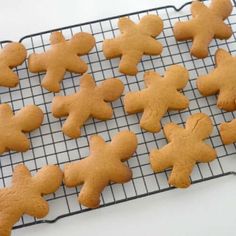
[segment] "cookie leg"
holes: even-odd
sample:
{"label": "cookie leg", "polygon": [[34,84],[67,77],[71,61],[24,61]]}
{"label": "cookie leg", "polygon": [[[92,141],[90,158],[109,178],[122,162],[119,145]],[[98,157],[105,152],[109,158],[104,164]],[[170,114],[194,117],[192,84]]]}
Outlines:
{"label": "cookie leg", "polygon": [[119,71],[122,73],[129,75],[136,75],[138,71],[137,66],[137,65],[140,61],[142,57],[143,53],[142,53],[138,51],[129,51],[128,53],[124,53],[121,58],[121,60],[119,66]]}
{"label": "cookie leg", "polygon": [[153,108],[146,108],[143,113],[140,123],[141,128],[149,132],[156,133],[154,132],[159,132],[161,130],[161,126],[160,121],[163,116],[166,113],[163,111],[158,111]]}
{"label": "cookie leg", "polygon": [[75,113],[71,112],[67,118],[62,128],[63,133],[70,137],[71,138],[77,138],[80,136],[81,130],[80,132],[81,127],[84,123],[89,117],[89,113],[86,112],[86,111],[82,111],[79,113]]}
{"label": "cookie leg", "polygon": [[130,168],[124,164],[122,163],[120,163],[118,164],[109,170],[110,174],[110,178],[111,182],[120,183],[125,183],[129,181],[132,177],[132,172]]}
{"label": "cookie leg", "polygon": [[173,158],[174,153],[170,145],[171,144],[169,144],[160,149],[161,150],[155,149],[150,152],[150,160],[151,166],[154,172],[161,172],[165,170],[166,169],[170,168],[173,164],[172,160]]}
{"label": "cookie leg", "polygon": [[79,197],[78,199],[81,204],[89,208],[96,208],[99,206],[100,202],[100,195],[104,188],[104,186],[103,184],[99,184],[97,180],[96,182],[95,180],[96,184],[94,187],[94,180],[91,184],[88,180],[87,182],[85,182],[81,189],[80,194],[79,192]]}
{"label": "cookie leg", "polygon": [[170,185],[174,186],[178,188],[186,188],[191,184],[190,180],[190,176],[194,165],[193,163],[186,165],[186,163],[182,164],[180,164],[176,163],[173,167],[171,174],[168,181]]}
{"label": "cookie leg", "polygon": [[[10,217],[0,217],[0,235],[3,236],[10,236],[11,234],[11,232],[13,225],[15,223],[14,221],[11,225],[12,219],[7,219]],[[16,221],[17,223],[17,220]]]}
{"label": "cookie leg", "polygon": [[231,37],[233,32],[232,31],[231,27],[230,26],[225,24],[226,23],[221,23],[223,24],[218,24],[215,30],[215,38],[222,39],[227,39]]}
{"label": "cookie leg", "polygon": [[49,210],[49,207],[47,202],[41,197],[36,197],[32,199],[27,200],[25,211],[24,213],[33,217],[39,218],[43,218],[44,217],[48,214]]}
{"label": "cookie leg", "polygon": [[68,63],[66,67],[66,70],[72,72],[82,74],[86,72],[88,68],[87,64],[77,56],[75,56],[68,59]]}
{"label": "cookie leg", "polygon": [[220,130],[220,132],[221,138],[224,144],[231,144],[235,142],[236,142],[236,119],[233,120],[233,121],[226,123],[222,123],[219,128]]}
{"label": "cookie leg", "polygon": [[173,99],[170,99],[169,104],[169,110],[181,110],[187,108],[189,105],[189,101],[187,97],[182,94],[178,92],[177,91],[173,97]]}
{"label": "cookie leg", "polygon": [[200,144],[199,145],[199,149],[198,156],[196,161],[199,162],[206,163],[212,161],[216,159],[217,154],[215,149],[209,145],[203,142]]}
{"label": "cookie leg", "polygon": [[196,57],[199,58],[204,58],[208,56],[208,48],[211,41],[213,37],[212,35],[201,35],[201,34],[194,37],[192,46],[191,50],[191,54]]}
{"label": "cookie leg", "polygon": [[60,91],[60,83],[63,79],[64,78],[65,70],[64,68],[55,68],[57,69],[52,68],[48,68],[45,77],[43,79],[41,84],[42,86],[43,87],[49,91],[54,92],[56,92],[55,93]]}
{"label": "cookie leg", "polygon": [[101,102],[97,101],[99,102],[95,104],[94,105],[91,112],[91,116],[97,119],[102,120],[106,120],[111,119],[113,114],[113,110],[112,110],[111,106],[104,102],[103,101]]}

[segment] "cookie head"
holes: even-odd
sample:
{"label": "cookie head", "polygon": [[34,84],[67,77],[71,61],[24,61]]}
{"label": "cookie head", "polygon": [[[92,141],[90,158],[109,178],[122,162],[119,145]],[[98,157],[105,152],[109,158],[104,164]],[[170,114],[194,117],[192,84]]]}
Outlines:
{"label": "cookie head", "polygon": [[63,174],[60,168],[54,165],[48,165],[39,170],[35,176],[34,175],[33,180],[39,191],[43,194],[49,194],[56,191],[61,184],[62,183],[63,175]]}
{"label": "cookie head", "polygon": [[95,39],[91,34],[83,32],[79,32],[81,33],[76,33],[72,38],[70,42],[71,47],[75,50],[78,55],[83,55],[87,53],[94,47],[95,43]]}
{"label": "cookie head", "polygon": [[208,137],[212,133],[213,127],[211,119],[206,114],[202,113],[196,113],[188,118],[186,124],[186,129],[188,129],[192,130],[192,133],[196,134],[199,138],[204,139]]}
{"label": "cookie head", "polygon": [[138,25],[141,29],[143,31],[149,35],[153,37],[155,37],[159,35],[163,29],[163,23],[160,17],[156,15],[147,15],[143,17],[142,17],[139,24]]}
{"label": "cookie head", "polygon": [[166,70],[166,78],[172,82],[169,83],[174,84],[174,85],[178,90],[184,88],[187,84],[189,78],[189,74],[188,72],[183,66],[179,65],[174,65],[170,67]]}
{"label": "cookie head", "polygon": [[13,42],[15,43],[10,43],[5,46],[2,50],[3,56],[4,56],[4,60],[10,67],[14,67],[18,65],[22,64],[25,59],[27,55],[27,52],[24,46],[20,43],[17,43]]}
{"label": "cookie head", "polygon": [[137,147],[137,143],[138,143],[136,135],[133,132],[129,131],[120,131],[112,140],[111,145],[114,147],[113,150],[116,154],[117,155],[121,156],[123,158],[120,160],[124,161],[126,160],[131,156],[132,156],[135,151]]}
{"label": "cookie head", "polygon": [[222,19],[226,19],[231,13],[233,9],[233,7],[231,1],[232,0],[212,0],[210,7],[213,11],[214,13],[215,11],[216,15],[218,15],[222,17]]}
{"label": "cookie head", "polygon": [[104,100],[110,102],[108,101],[113,101],[120,97],[124,90],[124,86],[122,82],[118,79],[112,78],[110,79],[108,79],[103,82],[102,83],[98,88],[102,90]]}
{"label": "cookie head", "polygon": [[39,127],[43,121],[43,117],[44,115],[41,109],[38,107],[34,105],[30,105],[23,107],[20,111],[16,113],[15,118],[18,123],[23,131],[28,132],[35,129]]}

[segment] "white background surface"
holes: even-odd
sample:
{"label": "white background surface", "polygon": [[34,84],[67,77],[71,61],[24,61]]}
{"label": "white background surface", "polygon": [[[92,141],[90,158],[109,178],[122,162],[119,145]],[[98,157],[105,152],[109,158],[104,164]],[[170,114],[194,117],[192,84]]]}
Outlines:
{"label": "white background surface", "polygon": [[[193,235],[200,236],[236,235],[236,229],[235,225],[236,219],[236,177],[230,176],[195,185],[186,190],[175,190],[112,206],[105,208],[92,211],[63,219],[56,223],[51,225],[38,225],[18,230],[13,231],[13,236],[28,236],[32,235],[37,236],[45,235],[49,236],[56,235],[62,236],[67,235],[73,236],[77,235],[81,235],[85,236],[90,235],[113,235],[159,235],[163,236],[172,235],[186,236]],[[160,6],[169,4],[182,5],[186,0],[171,0],[167,1],[161,0],[120,0],[116,1],[108,0],[42,0],[38,1],[26,0],[2,0],[0,8],[0,40],[17,40],[24,35],[50,29],[97,19]]]}

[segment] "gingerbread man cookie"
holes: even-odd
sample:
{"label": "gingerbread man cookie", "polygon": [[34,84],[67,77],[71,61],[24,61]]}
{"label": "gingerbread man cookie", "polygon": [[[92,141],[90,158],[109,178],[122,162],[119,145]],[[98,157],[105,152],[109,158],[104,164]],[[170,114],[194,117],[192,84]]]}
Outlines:
{"label": "gingerbread man cookie", "polygon": [[187,108],[189,104],[187,97],[177,91],[185,87],[188,81],[188,71],[183,67],[179,65],[174,65],[168,68],[163,78],[157,73],[153,71],[146,72],[144,75],[144,80],[146,88],[140,91],[136,92],[131,92],[125,95],[124,100],[124,104],[125,110],[128,114],[132,114],[136,113],[143,112],[143,114],[140,123],[140,127],[150,132],[159,132],[161,128],[160,121],[161,119],[168,110],[178,110]]}
{"label": "gingerbread man cookie", "polygon": [[40,108],[34,105],[30,105],[26,106],[19,111],[14,115],[11,108],[8,104],[1,104],[0,107],[0,155],[6,151],[11,150],[19,152],[24,152],[28,150],[30,146],[30,142],[27,138],[23,132],[29,132],[36,129],[40,127],[40,126],[43,121],[43,113]]}
{"label": "gingerbread man cookie", "polygon": [[13,174],[12,181],[12,186],[4,188],[0,190],[0,236],[10,236],[13,225],[18,221],[23,214],[27,214],[34,217],[38,218],[42,218],[46,216],[49,211],[49,207],[47,202],[43,199],[42,195],[53,193],[58,189],[62,182],[63,174],[59,167],[53,165],[45,166],[40,170],[32,177],[30,172],[27,167],[22,164],[15,167]]}
{"label": "gingerbread man cookie", "polygon": [[79,56],[87,54],[95,45],[95,39],[91,34],[82,32],[76,34],[69,40],[67,42],[61,32],[53,32],[50,37],[51,47],[50,49],[43,53],[39,54],[35,53],[29,56],[29,70],[34,73],[38,72],[42,72],[46,71],[46,75],[42,81],[42,86],[46,89],[53,92],[60,92],[60,83],[63,79],[66,71],[82,74],[86,72],[88,68],[86,63],[81,60]]}
{"label": "gingerbread man cookie", "polygon": [[150,160],[152,168],[155,172],[160,172],[166,170],[164,169],[172,168],[171,174],[169,178],[169,184],[179,188],[187,188],[190,184],[190,179],[189,177],[196,162],[201,162],[205,163],[211,161],[213,161],[216,157],[216,151],[209,145],[203,142],[211,133],[213,129],[212,123],[210,119],[206,114],[202,113],[196,113],[188,118],[186,124],[185,129],[179,126],[174,123],[170,123],[164,126],[164,133],[169,143],[161,149],[152,150],[150,154]]}
{"label": "gingerbread man cookie", "polygon": [[223,144],[231,144],[236,142],[236,119],[232,120],[231,122],[227,122],[223,123],[219,126],[220,135],[223,142]]}
{"label": "gingerbread man cookie", "polygon": [[95,135],[90,138],[90,154],[87,158],[71,163],[65,165],[64,174],[64,182],[67,187],[72,187],[84,184],[83,185],[79,194],[79,202],[83,205],[90,208],[95,208],[99,206],[100,200],[100,195],[103,190],[109,183],[109,182],[122,183],[128,182],[132,177],[132,172],[123,162],[127,160],[132,156],[135,151],[137,147],[137,139],[134,133],[127,131],[122,131],[115,135],[110,143],[105,142],[101,136]]}
{"label": "gingerbread man cookie", "polygon": [[17,74],[12,71],[12,68],[22,64],[26,58],[27,54],[27,52],[23,44],[19,43],[8,43],[4,48],[0,50],[0,86],[9,87],[13,87],[17,86],[19,82],[19,78]]}
{"label": "gingerbread man cookie", "polygon": [[129,75],[134,75],[138,72],[137,65],[140,61],[143,55],[157,55],[161,54],[163,46],[154,38],[160,34],[163,29],[163,23],[160,17],[156,15],[147,15],[142,17],[139,23],[135,24],[133,21],[126,17],[119,19],[118,26],[121,32],[121,35],[113,39],[109,39],[104,41],[103,46],[103,51],[106,58],[109,59],[118,57],[122,57],[119,66],[119,72]]}
{"label": "gingerbread man cookie", "polygon": [[193,19],[185,22],[177,22],[174,26],[174,33],[176,40],[180,41],[185,40],[193,39],[193,44],[191,50],[191,54],[199,58],[203,58],[208,56],[208,47],[213,38],[222,39],[226,39],[230,38],[232,34],[232,30],[230,26],[225,24],[224,21],[231,13],[233,8],[232,5],[231,0],[213,0],[208,8],[205,4],[199,1],[193,1],[191,8]]}
{"label": "gingerbread man cookie", "polygon": [[124,89],[123,83],[119,80],[114,78],[103,81],[100,85],[96,86],[95,82],[91,75],[87,74],[81,78],[80,83],[80,91],[72,95],[66,96],[58,96],[54,97],[52,104],[52,112],[53,116],[57,118],[61,117],[68,116],[64,124],[62,129],[64,133],[68,136],[72,138],[78,138],[80,135],[80,128],[90,116],[100,120],[106,120],[112,118],[112,109],[110,105],[106,103],[118,99],[121,95]]}
{"label": "gingerbread man cookie", "polygon": [[217,101],[217,106],[221,109],[228,111],[232,111],[236,110],[236,57],[231,56],[228,52],[222,49],[218,49],[215,56],[216,64],[216,69],[214,70],[206,76],[202,76],[197,79],[197,86],[200,92],[203,96],[207,96],[212,95],[219,93]]}

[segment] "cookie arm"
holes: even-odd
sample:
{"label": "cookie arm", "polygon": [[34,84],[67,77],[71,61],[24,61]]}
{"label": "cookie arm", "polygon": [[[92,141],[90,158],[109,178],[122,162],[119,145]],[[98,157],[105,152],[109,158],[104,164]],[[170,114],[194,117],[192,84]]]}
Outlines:
{"label": "cookie arm", "polygon": [[7,67],[5,68],[1,68],[0,71],[0,86],[7,87],[14,87],[18,85],[19,81],[18,75],[11,70],[11,69]]}
{"label": "cookie arm", "polygon": [[39,53],[34,53],[29,56],[28,67],[30,72],[34,73],[43,72],[47,70],[46,61],[47,63],[47,57],[46,53],[42,53],[38,54]]}
{"label": "cookie arm", "polygon": [[230,122],[223,123],[219,126],[220,134],[222,140],[224,144],[231,144],[235,142],[236,142],[236,119],[235,119]]}
{"label": "cookie arm", "polygon": [[214,70],[214,71],[205,76],[202,76],[197,79],[197,87],[199,91],[203,96],[207,96],[216,94],[219,90],[220,88],[218,80],[219,80],[219,75],[218,71]]}
{"label": "cookie arm", "polygon": [[199,162],[205,163],[215,160],[217,155],[216,151],[211,146],[207,144],[202,142],[203,143],[199,144],[198,148],[198,152],[197,152],[198,154],[196,158],[196,161]]}
{"label": "cookie arm", "polygon": [[173,158],[175,154],[175,150],[173,149],[172,144],[167,144],[167,145],[160,149],[155,149],[150,152],[150,161],[151,167],[154,172],[161,172],[168,168],[170,168],[173,164]]}
{"label": "cookie arm", "polygon": [[116,38],[112,39],[108,39],[104,40],[102,48],[103,50],[104,56],[107,58],[105,59],[109,59],[121,56],[122,52],[120,39]]}
{"label": "cookie arm", "polygon": [[18,152],[23,152],[27,151],[30,147],[30,142],[25,135],[25,134],[18,130],[18,131],[13,132],[11,135],[11,137],[8,137],[5,141],[5,145],[7,149]]}
{"label": "cookie arm", "polygon": [[180,22],[175,23],[174,28],[174,35],[177,41],[181,41],[188,40],[193,38],[194,32],[195,23],[191,20],[190,21]]}
{"label": "cookie arm", "polygon": [[133,114],[135,113],[142,112],[144,108],[145,103],[144,98],[144,93],[141,91],[137,91],[139,92],[131,92],[127,93],[124,97],[124,107],[125,111],[129,114]]}
{"label": "cookie arm", "polygon": [[85,165],[86,159],[84,159],[82,160],[66,164],[64,168],[64,184],[68,187],[74,187],[78,185],[82,184],[85,179],[84,173],[85,175],[87,171],[87,169]]}
{"label": "cookie arm", "polygon": [[12,178],[12,183],[13,185],[17,185],[20,182],[25,182],[23,181],[27,178],[31,178],[31,176],[30,172],[26,166],[22,164],[17,165],[14,169],[14,170]]}
{"label": "cookie arm", "polygon": [[183,131],[184,129],[176,124],[174,123],[169,123],[165,125],[164,128],[164,133],[169,143],[170,142],[171,142],[173,134],[177,133],[175,132]]}
{"label": "cookie arm", "polygon": [[59,118],[68,115],[71,109],[71,105],[76,98],[75,96],[71,95],[67,96],[55,96],[52,101],[52,113],[54,117]]}
{"label": "cookie arm", "polygon": [[191,5],[191,12],[193,17],[195,17],[202,11],[207,10],[207,6],[202,3],[203,2],[197,1],[193,1]]}
{"label": "cookie arm", "polygon": [[135,28],[136,24],[131,20],[127,17],[123,17],[119,19],[118,26],[119,28],[122,33],[127,32],[131,30],[131,31]]}

